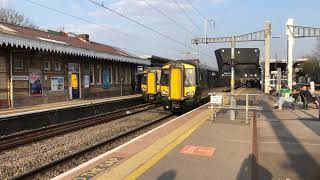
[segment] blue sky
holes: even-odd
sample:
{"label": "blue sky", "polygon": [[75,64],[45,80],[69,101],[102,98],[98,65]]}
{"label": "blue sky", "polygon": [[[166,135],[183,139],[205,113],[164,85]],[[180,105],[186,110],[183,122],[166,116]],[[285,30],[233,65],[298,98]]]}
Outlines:
{"label": "blue sky", "polygon": [[[89,33],[92,41],[98,42],[132,50],[131,52],[138,55],[147,54],[154,54],[160,56],[177,59],[184,58],[191,58],[197,56],[192,54],[192,50],[173,42],[158,35],[104,9],[86,0],[30,0],[61,11],[67,12],[74,15],[94,22],[98,24],[92,24],[78,20],[68,16],[54,12],[24,0],[0,0],[0,6],[8,8],[13,8],[32,20],[33,23],[42,28],[54,29],[58,30],[63,28],[66,32],[85,33]],[[206,17],[216,20],[216,26],[209,25],[208,35],[212,37],[227,36],[236,35],[261,30],[263,29],[265,20],[271,21],[273,30],[272,35],[277,36],[279,35],[283,37],[279,39],[273,39],[271,43],[271,57],[286,58],[286,46],[285,25],[288,18],[294,18],[297,25],[312,26],[320,26],[319,20],[320,16],[316,13],[320,5],[320,1],[314,0],[303,1],[299,0],[271,0],[267,1],[247,0],[190,0]],[[103,2],[105,6],[122,13],[177,40],[190,46],[190,39],[194,36],[182,29],[171,21],[154,10],[143,0],[94,0],[97,2]],[[195,27],[174,2],[174,0],[146,0],[150,3],[175,20],[181,25],[192,31],[198,36],[203,36],[204,32],[204,21],[186,0],[175,0],[188,14],[199,28]],[[229,44],[212,44],[199,46],[200,54],[199,56],[202,62],[215,66],[215,60],[213,51],[218,48],[229,47]],[[309,38],[305,39],[296,39],[294,55],[297,58],[311,53],[315,42],[315,38]],[[237,44],[237,47],[256,47],[260,48],[263,56],[263,42],[258,43],[245,43]]]}

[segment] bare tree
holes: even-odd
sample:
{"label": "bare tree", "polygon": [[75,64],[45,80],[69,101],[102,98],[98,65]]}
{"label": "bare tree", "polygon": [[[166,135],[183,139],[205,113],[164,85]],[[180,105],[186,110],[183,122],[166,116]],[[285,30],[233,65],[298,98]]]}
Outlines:
{"label": "bare tree", "polygon": [[36,26],[31,22],[29,18],[27,18],[22,14],[18,13],[16,10],[12,9],[0,8],[0,22],[3,22],[18,25],[27,27],[36,28]]}
{"label": "bare tree", "polygon": [[320,38],[317,38],[314,49],[313,48],[313,52],[312,57],[315,59],[320,60]]}

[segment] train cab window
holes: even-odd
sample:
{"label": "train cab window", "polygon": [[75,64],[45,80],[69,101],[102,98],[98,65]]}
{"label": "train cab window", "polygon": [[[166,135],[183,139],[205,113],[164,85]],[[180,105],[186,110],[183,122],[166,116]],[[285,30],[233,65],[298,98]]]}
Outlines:
{"label": "train cab window", "polygon": [[161,83],[160,81],[161,85],[168,86],[169,84],[169,70],[162,70],[161,77]]}
{"label": "train cab window", "polygon": [[147,84],[147,73],[143,73],[143,75],[141,79],[141,84]]}
{"label": "train cab window", "polygon": [[157,72],[157,83],[159,86],[161,79],[161,73],[159,72]]}
{"label": "train cab window", "polygon": [[185,86],[194,86],[196,83],[196,73],[195,69],[186,69],[185,72],[185,83],[184,81]]}

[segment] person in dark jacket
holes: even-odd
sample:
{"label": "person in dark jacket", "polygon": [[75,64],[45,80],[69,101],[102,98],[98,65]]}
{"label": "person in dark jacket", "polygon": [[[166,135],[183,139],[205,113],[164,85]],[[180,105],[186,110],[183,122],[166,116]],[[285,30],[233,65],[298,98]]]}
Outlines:
{"label": "person in dark jacket", "polygon": [[302,98],[301,98],[305,109],[309,108],[308,107],[308,103],[313,103],[314,107],[317,108],[318,108],[318,104],[316,103],[317,99],[317,97],[313,97],[309,90],[309,89],[305,84],[301,89],[300,93]]}
{"label": "person in dark jacket", "polygon": [[293,93],[289,95],[291,96],[287,97],[280,97],[278,101],[275,105],[274,108],[277,109],[281,110],[282,109],[282,105],[285,103],[291,103],[295,102],[300,95],[300,94],[299,90],[295,89],[293,89]]}

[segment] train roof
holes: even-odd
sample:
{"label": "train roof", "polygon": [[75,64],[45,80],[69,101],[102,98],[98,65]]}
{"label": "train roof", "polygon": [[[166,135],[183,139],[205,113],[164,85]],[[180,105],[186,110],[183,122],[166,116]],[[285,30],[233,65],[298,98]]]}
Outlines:
{"label": "train roof", "polygon": [[199,63],[195,63],[187,60],[175,60],[177,61],[172,61],[168,63],[167,63],[164,65],[179,63],[184,63],[194,66],[198,68],[207,70],[215,72],[219,72],[217,70],[207,65]]}

